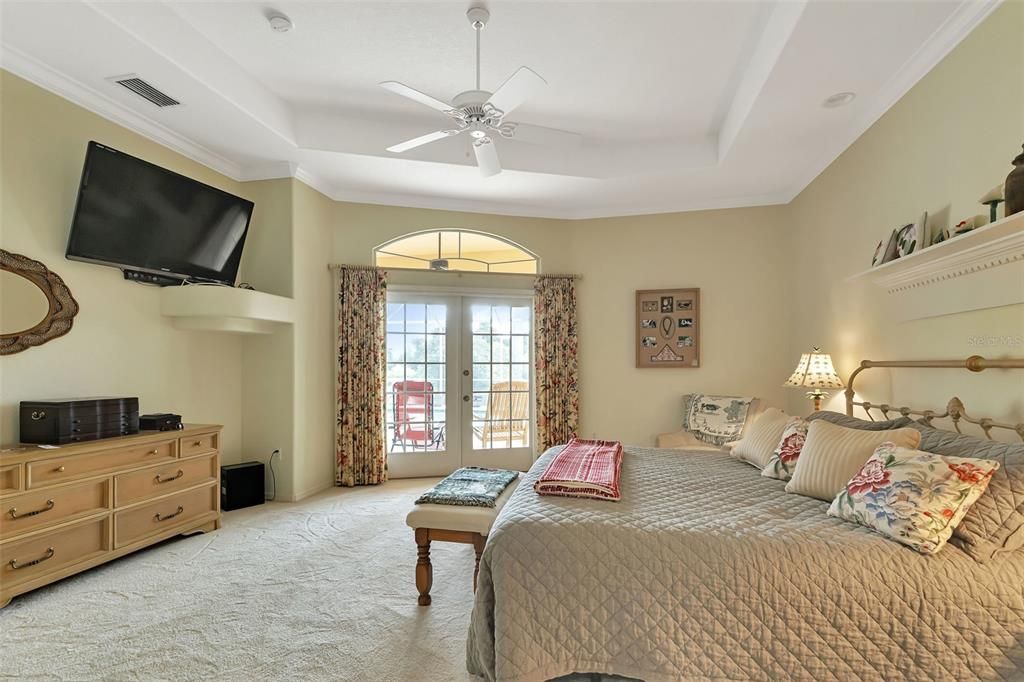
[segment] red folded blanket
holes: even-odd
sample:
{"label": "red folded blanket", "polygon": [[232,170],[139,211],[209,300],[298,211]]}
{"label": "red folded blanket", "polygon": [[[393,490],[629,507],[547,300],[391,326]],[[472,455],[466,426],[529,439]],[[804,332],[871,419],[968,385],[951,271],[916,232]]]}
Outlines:
{"label": "red folded blanket", "polygon": [[533,485],[538,494],[613,500],[621,500],[620,486],[621,464],[623,451],[620,441],[582,440],[573,438],[566,447],[553,458],[541,476]]}

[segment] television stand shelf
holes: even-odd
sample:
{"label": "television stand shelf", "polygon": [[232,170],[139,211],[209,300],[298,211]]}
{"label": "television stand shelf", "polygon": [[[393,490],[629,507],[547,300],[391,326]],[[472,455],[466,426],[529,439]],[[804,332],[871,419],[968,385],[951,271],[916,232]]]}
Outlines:
{"label": "television stand shelf", "polygon": [[186,285],[161,289],[161,314],[173,318],[174,326],[181,329],[248,334],[270,334],[280,324],[291,324],[293,320],[293,299],[252,290],[221,286]]}

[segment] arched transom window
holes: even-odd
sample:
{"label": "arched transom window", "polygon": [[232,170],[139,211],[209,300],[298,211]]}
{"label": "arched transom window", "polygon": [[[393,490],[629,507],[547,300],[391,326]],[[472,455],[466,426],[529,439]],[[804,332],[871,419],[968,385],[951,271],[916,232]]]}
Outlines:
{"label": "arched transom window", "polygon": [[525,249],[505,239],[474,231],[450,229],[421,232],[401,237],[378,247],[375,251],[375,262],[378,267],[501,273],[538,273],[538,258]]}

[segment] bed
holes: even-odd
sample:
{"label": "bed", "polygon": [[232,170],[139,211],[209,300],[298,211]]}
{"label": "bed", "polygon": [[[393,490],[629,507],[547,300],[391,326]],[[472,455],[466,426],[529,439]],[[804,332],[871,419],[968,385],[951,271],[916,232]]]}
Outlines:
{"label": "bed", "polygon": [[1010,552],[981,565],[952,544],[935,556],[922,556],[865,528],[825,515],[829,503],[783,492],[784,482],[762,477],[758,470],[721,452],[627,448],[622,462],[622,502],[540,497],[531,486],[558,449],[551,449],[539,458],[497,518],[483,552],[467,647],[468,671],[491,681],[544,680],[576,672],[613,674],[655,682],[659,680],[831,679],[947,680],[1024,678],[1024,551]]}

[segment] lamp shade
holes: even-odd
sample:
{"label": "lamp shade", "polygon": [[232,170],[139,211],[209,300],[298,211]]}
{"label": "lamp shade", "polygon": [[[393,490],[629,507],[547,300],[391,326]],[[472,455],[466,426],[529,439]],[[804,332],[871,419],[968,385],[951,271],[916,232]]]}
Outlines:
{"label": "lamp shade", "polygon": [[793,387],[806,387],[820,389],[833,389],[844,388],[845,385],[835,371],[831,357],[828,353],[823,353],[816,347],[813,352],[803,354],[794,372],[783,385]]}

